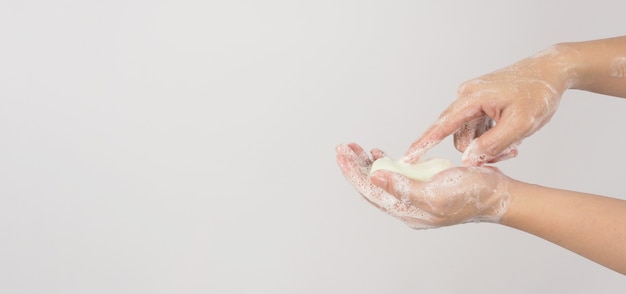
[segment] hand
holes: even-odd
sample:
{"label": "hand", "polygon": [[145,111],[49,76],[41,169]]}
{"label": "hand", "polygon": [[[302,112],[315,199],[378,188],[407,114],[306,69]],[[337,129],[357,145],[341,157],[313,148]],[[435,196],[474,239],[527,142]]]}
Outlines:
{"label": "hand", "polygon": [[562,49],[553,47],[532,57],[523,60],[508,67],[467,82],[461,85],[458,90],[458,98],[443,112],[439,118],[421,137],[413,143],[407,152],[404,161],[411,163],[416,163],[426,151],[454,132],[454,142],[457,149],[463,153],[463,163],[471,165],[478,165],[500,161],[517,155],[517,145],[526,137],[530,136],[546,124],[556,111],[564,91],[571,86],[572,72]]}
{"label": "hand", "polygon": [[[498,222],[507,209],[511,198],[508,192],[509,178],[505,176],[494,167],[459,167],[450,169],[438,174],[426,182],[413,181],[401,175],[385,171],[378,171],[370,178],[369,173],[372,161],[369,156],[362,148],[355,144],[337,146],[337,160],[345,177],[365,199],[380,209],[401,220],[413,229],[425,229],[476,221]],[[381,150],[372,150],[374,159],[384,156]]]}
{"label": "hand", "polygon": [[383,156],[382,150],[372,150],[372,155],[373,159],[357,144],[352,143],[345,145],[343,144],[336,147],[337,156],[336,159],[345,178],[366,200],[383,211],[391,215],[399,218],[417,216],[422,212],[407,207],[393,196],[387,193],[381,188],[374,185],[370,180],[369,173],[374,160]]}

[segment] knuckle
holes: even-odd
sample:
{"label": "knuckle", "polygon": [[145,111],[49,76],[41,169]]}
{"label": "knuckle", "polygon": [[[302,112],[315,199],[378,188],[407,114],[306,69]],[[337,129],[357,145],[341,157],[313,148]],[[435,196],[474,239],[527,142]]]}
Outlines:
{"label": "knuckle", "polygon": [[480,160],[482,161],[486,161],[487,160],[491,157],[497,156],[501,151],[500,150],[502,147],[496,142],[491,142],[486,144],[483,150],[484,150],[484,154],[479,155],[481,156]]}
{"label": "knuckle", "polygon": [[466,82],[461,83],[457,89],[457,93],[458,97],[469,96],[476,92],[478,88],[482,81],[474,79],[475,80],[464,81]]}
{"label": "knuckle", "polygon": [[457,89],[457,94],[459,97],[467,95],[471,93],[472,91],[472,85],[470,81],[466,81],[466,82],[461,83]]}

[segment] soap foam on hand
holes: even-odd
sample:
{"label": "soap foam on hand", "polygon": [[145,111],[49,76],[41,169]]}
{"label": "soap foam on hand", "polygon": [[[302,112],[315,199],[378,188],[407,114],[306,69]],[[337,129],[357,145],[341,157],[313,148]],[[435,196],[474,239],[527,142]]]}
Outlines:
{"label": "soap foam on hand", "polygon": [[387,157],[382,157],[374,161],[370,171],[370,175],[379,170],[385,170],[395,172],[403,175],[411,179],[421,181],[429,181],[435,174],[453,167],[452,162],[446,159],[440,158],[433,158],[419,162],[415,164],[408,164],[401,161],[397,161]]}

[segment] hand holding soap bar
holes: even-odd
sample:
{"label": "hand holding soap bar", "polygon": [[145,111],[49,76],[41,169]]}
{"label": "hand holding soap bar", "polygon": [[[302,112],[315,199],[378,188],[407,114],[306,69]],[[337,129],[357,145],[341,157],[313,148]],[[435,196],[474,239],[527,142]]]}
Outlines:
{"label": "hand holding soap bar", "polygon": [[374,161],[370,171],[370,175],[379,170],[387,170],[401,174],[411,179],[421,181],[427,181],[433,177],[436,174],[454,166],[449,160],[441,158],[433,158],[413,164],[408,164],[400,161],[396,161],[386,157],[382,157]]}
{"label": "hand holding soap bar", "polygon": [[[511,196],[508,190],[511,180],[494,167],[488,166],[467,166],[453,167],[450,161],[443,159],[431,159],[409,165],[404,161],[395,161],[384,156],[383,151],[376,149],[372,150],[371,157],[358,144],[340,144],[337,148],[337,161],[344,176],[367,201],[387,213],[401,220],[413,229],[425,229],[470,222],[499,222],[501,218],[508,208]],[[382,169],[406,175],[400,176],[383,173],[371,174]]]}

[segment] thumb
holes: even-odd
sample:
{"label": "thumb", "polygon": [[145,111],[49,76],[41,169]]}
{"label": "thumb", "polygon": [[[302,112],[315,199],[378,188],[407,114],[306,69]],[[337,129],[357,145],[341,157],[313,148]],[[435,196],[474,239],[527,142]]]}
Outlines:
{"label": "thumb", "polygon": [[480,165],[486,162],[495,162],[517,156],[517,146],[521,140],[532,130],[532,120],[521,120],[514,117],[507,117],[502,119],[492,128],[471,142],[467,147],[463,155],[463,162],[473,165]]}
{"label": "thumb", "polygon": [[405,202],[409,202],[411,197],[411,193],[413,182],[408,178],[402,175],[395,173],[383,170],[377,170],[371,177],[371,182],[396,198],[397,200]]}

